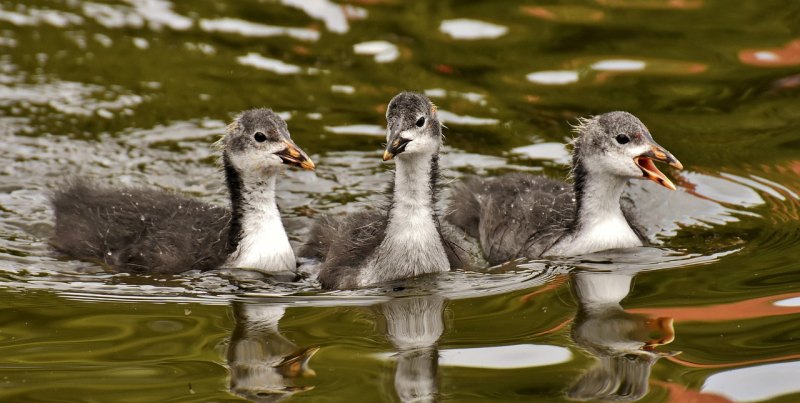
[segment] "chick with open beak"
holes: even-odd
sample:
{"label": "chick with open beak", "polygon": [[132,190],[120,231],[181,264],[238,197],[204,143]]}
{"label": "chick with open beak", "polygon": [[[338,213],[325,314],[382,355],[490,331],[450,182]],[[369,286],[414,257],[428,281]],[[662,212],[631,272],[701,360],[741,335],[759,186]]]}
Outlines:
{"label": "chick with open beak", "polygon": [[521,257],[536,258],[547,256],[575,256],[610,249],[637,247],[648,244],[649,240],[627,207],[621,205],[620,200],[630,178],[649,179],[671,190],[677,187],[655,166],[654,161],[663,162],[679,169],[683,166],[674,156],[654,141],[648,130],[638,118],[628,112],[611,112],[580,120],[575,127],[576,136],[572,144],[572,185],[545,177],[514,173],[495,178],[469,178],[454,187],[451,197],[449,221],[479,240],[484,255],[490,264],[498,264]]}
{"label": "chick with open beak", "polygon": [[667,150],[654,141],[649,131],[639,119],[627,112],[611,112],[583,121],[579,127],[580,136],[574,142],[576,150],[575,157],[585,169],[588,180],[601,180],[604,175],[648,179],[672,190],[676,189],[675,185],[655,166],[654,161],[665,163],[679,169],[683,168],[682,164]]}
{"label": "chick with open beak", "polygon": [[647,134],[650,141],[650,149],[644,153],[634,158],[634,162],[642,171],[642,177],[653,181],[672,190],[677,190],[672,182],[653,164],[653,160],[666,163],[680,170],[683,168],[682,164],[670,153],[653,141],[651,137]]}

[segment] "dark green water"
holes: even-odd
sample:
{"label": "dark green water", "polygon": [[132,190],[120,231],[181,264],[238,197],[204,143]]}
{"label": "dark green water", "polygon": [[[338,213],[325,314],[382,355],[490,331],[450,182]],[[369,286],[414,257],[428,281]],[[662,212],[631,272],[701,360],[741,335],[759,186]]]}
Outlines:
{"label": "dark green water", "polygon": [[[551,401],[621,399],[651,402],[800,401],[800,41],[800,3],[787,1],[619,0],[528,2],[277,1],[137,0],[102,2],[27,0],[0,4],[0,401],[236,401],[245,398],[294,401],[397,401],[422,396],[461,402]],[[323,294],[310,283],[271,286],[257,280],[236,282],[218,273],[163,277],[113,275],[92,264],[61,259],[47,245],[53,218],[45,196],[67,175],[87,176],[109,184],[139,184],[181,190],[212,203],[226,202],[212,147],[228,120],[240,110],[266,105],[287,116],[293,138],[317,162],[317,172],[289,171],[280,183],[280,202],[292,241],[302,242],[315,214],[361,210],[379,199],[391,166],[380,161],[384,104],[399,90],[424,91],[436,102],[449,129],[443,162],[448,178],[520,170],[565,177],[564,147],[576,117],[623,109],[640,116],[657,140],[683,162],[685,171],[666,171],[680,189],[672,193],[652,183],[633,182],[629,190],[660,249],[625,251],[578,261],[532,262],[486,274],[454,273],[410,281],[401,296],[382,289]],[[319,346],[305,369],[280,362],[293,352]]]}

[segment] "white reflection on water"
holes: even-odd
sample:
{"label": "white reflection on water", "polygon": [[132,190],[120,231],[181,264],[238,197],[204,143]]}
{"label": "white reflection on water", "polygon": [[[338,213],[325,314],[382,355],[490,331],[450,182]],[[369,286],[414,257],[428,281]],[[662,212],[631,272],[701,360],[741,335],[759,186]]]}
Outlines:
{"label": "white reflection on water", "polygon": [[82,4],[82,11],[87,17],[92,19],[97,23],[106,28],[120,28],[124,27],[141,28],[144,24],[144,18],[135,12],[130,7],[117,5],[112,5],[90,2],[86,2]]}
{"label": "white reflection on water", "polygon": [[19,113],[15,106],[22,105],[30,109],[40,106],[68,115],[88,116],[95,115],[106,118],[112,118],[119,113],[132,114],[134,108],[144,102],[145,96],[134,94],[119,87],[109,88],[94,84],[55,80],[42,80],[37,83],[27,83],[24,73],[19,72],[17,66],[4,60],[0,60],[0,106],[12,106],[12,112]]}
{"label": "white reflection on water", "polygon": [[572,354],[567,348],[551,345],[519,344],[513,345],[491,347],[448,349],[440,350],[440,356],[439,365],[446,366],[499,369],[509,369],[546,366],[569,362],[572,358]]}
{"label": "white reflection on water", "polygon": [[577,71],[563,70],[559,71],[542,71],[530,73],[526,77],[528,81],[540,84],[553,85],[563,85],[573,83],[578,81],[579,75]]}
{"label": "white reflection on water", "polygon": [[281,3],[287,6],[300,9],[310,17],[323,22],[328,30],[335,33],[342,34],[349,31],[349,19],[363,19],[367,17],[367,10],[362,8],[349,5],[341,5],[328,0],[281,0]]}
{"label": "white reflection on water", "polygon": [[800,376],[800,361],[778,363],[741,368],[717,373],[708,377],[701,388],[702,392],[720,395],[735,401],[760,401],[800,392],[800,384],[798,380]]}
{"label": "white reflection on water", "polygon": [[640,71],[645,69],[646,65],[645,61],[622,59],[610,59],[608,60],[602,60],[595,63],[590,66],[591,69],[599,71]]}
{"label": "white reflection on water", "polygon": [[325,130],[336,134],[348,134],[361,135],[378,136],[382,137],[386,135],[386,130],[382,126],[366,124],[357,124],[355,125],[329,126],[324,127]]}
{"label": "white reflection on water", "polygon": [[470,92],[448,91],[444,89],[440,88],[433,88],[431,89],[425,89],[424,92],[425,95],[432,98],[439,98],[452,97],[464,99],[476,104],[483,106],[487,105],[486,95],[474,92]]}
{"label": "white reflection on water", "polygon": [[800,297],[795,297],[793,298],[785,299],[783,300],[777,301],[772,305],[783,307],[800,307]]}
{"label": "white reflection on water", "polygon": [[187,30],[194,24],[192,19],[176,13],[172,9],[173,5],[169,1],[163,0],[127,0],[133,7],[136,13],[142,16],[147,22],[150,28],[158,30],[165,26],[174,30]]}
{"label": "white reflection on water", "polygon": [[368,41],[355,44],[353,47],[355,53],[363,55],[372,55],[377,63],[387,63],[395,61],[400,55],[399,50],[396,45],[386,41]]}
{"label": "white reflection on water", "polygon": [[512,148],[511,153],[520,154],[532,159],[541,160],[549,160],[559,164],[569,164],[571,160],[571,155],[563,143],[548,142],[544,143],[539,143],[526,146]]}
{"label": "white reflection on water", "polygon": [[504,35],[508,32],[508,28],[504,26],[477,20],[469,19],[453,19],[442,21],[439,28],[441,32],[446,34],[455,39],[464,40],[492,39],[500,37]]}
{"label": "white reflection on water", "polygon": [[475,126],[498,125],[499,120],[492,118],[477,117],[466,115],[459,115],[445,110],[439,109],[438,114],[441,121],[445,124],[466,125]]}
{"label": "white reflection on water", "polygon": [[4,10],[0,8],[0,21],[4,21],[17,26],[35,26],[44,23],[57,27],[66,27],[72,25],[78,25],[83,22],[83,18],[77,15],[71,13],[60,11],[44,9],[27,8],[24,13]]}
{"label": "white reflection on water", "polygon": [[[693,172],[687,172],[682,174],[685,178],[689,180],[694,187],[694,192],[700,195],[719,202],[748,207],[759,205],[764,203],[763,198],[753,189],[745,185],[726,179]],[[732,179],[734,177],[728,176]]]}
{"label": "white reflection on water", "polygon": [[219,19],[203,19],[199,21],[199,26],[203,31],[210,32],[214,32],[231,33],[249,37],[259,37],[288,36],[296,39],[308,41],[315,41],[319,39],[320,33],[312,29],[302,28],[283,27],[261,24],[233,18],[221,18]]}
{"label": "white reflection on water", "polygon": [[[537,367],[560,364],[570,361],[573,355],[569,349],[560,346],[532,344],[518,344],[514,345],[468,348],[439,349],[439,358],[438,365],[443,366],[476,368],[495,369],[513,369]],[[378,359],[387,360],[394,359],[396,355],[388,353],[375,354]]]}
{"label": "white reflection on water", "polygon": [[348,94],[352,94],[355,93],[355,87],[348,85],[331,85],[331,92],[338,93]]}
{"label": "white reflection on water", "polygon": [[303,72],[303,68],[297,65],[289,64],[277,59],[268,58],[254,52],[250,52],[245,56],[238,57],[237,60],[240,64],[253,67],[262,70],[270,71],[282,75],[299,74]]}

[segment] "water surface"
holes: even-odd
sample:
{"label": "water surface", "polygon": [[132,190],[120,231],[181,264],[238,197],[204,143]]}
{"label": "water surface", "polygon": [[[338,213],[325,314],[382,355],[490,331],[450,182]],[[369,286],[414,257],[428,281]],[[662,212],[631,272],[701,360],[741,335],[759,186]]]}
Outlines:
{"label": "water surface", "polygon": [[[495,401],[637,400],[647,402],[800,401],[800,196],[800,5],[782,1],[651,0],[457,2],[345,1],[60,1],[0,1],[0,279],[0,399],[11,401],[274,401],[402,401],[406,400]],[[449,181],[467,174],[494,175],[517,170],[566,177],[571,123],[578,117],[621,109],[636,114],[687,169],[666,171],[680,188],[674,192],[638,180],[627,189],[657,246],[559,261],[518,262],[486,273],[457,272],[412,280],[401,286],[321,294],[311,279],[297,284],[274,284],[261,279],[237,280],[218,272],[159,277],[112,274],[90,263],[65,260],[47,246],[53,226],[46,195],[68,175],[91,177],[102,183],[175,188],[211,203],[226,203],[212,142],[219,138],[227,121],[240,110],[267,105],[286,117],[294,139],[317,162],[317,172],[288,171],[278,187],[286,225],[295,246],[303,241],[315,215],[371,208],[389,179],[391,166],[380,161],[385,104],[399,90],[423,91],[435,101],[448,128],[442,163]]]}

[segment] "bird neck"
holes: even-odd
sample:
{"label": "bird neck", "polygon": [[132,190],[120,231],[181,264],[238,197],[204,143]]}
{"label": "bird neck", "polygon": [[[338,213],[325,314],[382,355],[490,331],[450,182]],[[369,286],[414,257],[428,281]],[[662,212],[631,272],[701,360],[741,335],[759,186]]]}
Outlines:
{"label": "bird neck", "polygon": [[642,242],[630,226],[622,211],[620,204],[620,198],[627,182],[626,178],[617,176],[592,173],[587,170],[580,158],[575,158],[573,173],[575,181],[574,190],[576,200],[574,220],[566,236],[561,239],[547,254],[562,256],[570,256],[596,252],[602,250],[640,246]]}
{"label": "bird neck", "polygon": [[396,161],[396,168],[388,221],[384,238],[375,255],[375,266],[384,269],[368,271],[360,281],[363,285],[416,276],[422,274],[449,270],[449,264],[442,240],[438,219],[435,208],[437,192],[436,187],[438,176],[438,155],[434,153],[427,155],[402,155]]}
{"label": "bird neck", "polygon": [[402,212],[423,210],[432,220],[434,216],[434,207],[437,195],[436,184],[438,180],[438,154],[431,155],[415,155],[397,159],[392,198],[393,207],[392,211],[397,213]]}
{"label": "bird neck", "polygon": [[581,164],[575,167],[575,178],[574,189],[576,197],[576,223],[578,227],[587,226],[610,217],[620,217],[624,219],[620,205],[620,198],[627,182],[626,178],[609,175],[605,175],[588,172]]}
{"label": "bird neck", "polygon": [[227,184],[231,200],[231,217],[228,236],[228,249],[230,256],[226,266],[272,273],[276,272],[295,271],[295,257],[282,223],[275,196],[276,180],[280,170],[276,169],[257,175],[242,175],[229,159],[226,154],[223,158]]}

